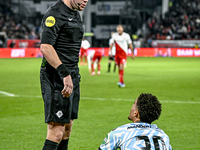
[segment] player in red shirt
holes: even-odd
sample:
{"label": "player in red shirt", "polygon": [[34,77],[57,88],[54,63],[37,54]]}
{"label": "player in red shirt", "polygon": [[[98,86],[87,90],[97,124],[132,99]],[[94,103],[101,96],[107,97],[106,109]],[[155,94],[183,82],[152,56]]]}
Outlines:
{"label": "player in red shirt", "polygon": [[83,38],[82,41],[80,53],[80,58],[81,60],[80,65],[83,65],[84,64],[83,61],[83,56],[85,58],[85,65],[87,65],[87,50],[90,46],[90,44],[87,40]]}
{"label": "player in red shirt", "polygon": [[117,28],[117,33],[114,33],[112,36],[112,38],[110,48],[110,52],[112,56],[112,51],[111,51],[113,46],[115,45],[116,49],[115,59],[117,66],[118,64],[119,72],[119,79],[118,86],[121,87],[125,87],[124,80],[124,66],[126,62],[127,58],[128,50],[128,48],[130,48],[132,52],[132,59],[134,59],[134,52],[132,42],[130,36],[126,33],[122,31],[124,30],[122,26],[123,25],[118,25]]}
{"label": "player in red shirt", "polygon": [[98,67],[97,75],[100,75],[100,69],[101,65],[100,67],[100,62],[102,58],[102,53],[101,49],[97,49],[94,54],[94,56],[93,56],[91,65],[92,71],[91,75],[95,75],[94,63],[97,59],[97,69]]}

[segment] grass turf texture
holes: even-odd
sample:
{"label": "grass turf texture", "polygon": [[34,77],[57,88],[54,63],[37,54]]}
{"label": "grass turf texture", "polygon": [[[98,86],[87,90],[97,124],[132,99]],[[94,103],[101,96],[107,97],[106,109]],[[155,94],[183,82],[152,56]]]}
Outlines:
{"label": "grass turf texture", "polygon": [[[200,58],[136,58],[134,61],[128,58],[127,66],[124,79],[126,87],[121,89],[117,87],[118,77],[118,73],[106,73],[107,69],[107,58],[103,58],[101,65],[101,76],[90,76],[88,72],[87,66],[80,66],[80,72],[82,76],[81,83],[81,98],[79,115],[79,119],[75,121],[73,127],[69,145],[69,150],[96,150],[99,146],[108,132],[119,126],[130,122],[127,118],[131,107],[134,101],[141,92],[148,92],[157,96],[161,101],[163,110],[160,119],[155,123],[169,135],[173,149],[178,150],[200,150],[200,117],[199,113],[200,101],[200,71],[199,66],[200,62]],[[46,124],[44,124],[44,117],[43,102],[40,96],[39,71],[41,58],[35,59],[0,59],[0,91],[5,91],[20,96],[18,97],[11,97],[0,94],[0,149],[9,150],[37,150],[42,149],[43,144],[46,137]]]}

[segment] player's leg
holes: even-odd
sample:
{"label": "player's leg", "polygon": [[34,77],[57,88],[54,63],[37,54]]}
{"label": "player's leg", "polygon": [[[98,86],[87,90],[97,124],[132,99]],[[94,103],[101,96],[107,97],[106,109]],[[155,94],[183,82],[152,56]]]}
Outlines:
{"label": "player's leg", "polygon": [[102,57],[101,54],[98,58],[98,70],[97,74],[100,75],[100,71],[101,67],[100,62]]}
{"label": "player's leg", "polygon": [[109,58],[108,63],[108,72],[107,70],[108,74],[110,72],[111,62],[111,56],[109,54],[108,60]]}
{"label": "player's leg", "polygon": [[87,65],[87,51],[85,49],[84,55],[85,61],[85,65]]}
{"label": "player's leg", "polygon": [[124,84],[124,64],[120,64],[119,67],[119,79],[120,83]]}
{"label": "player's leg", "polygon": [[92,71],[91,75],[95,75],[94,62],[96,61],[97,57],[97,55],[95,53],[94,56],[93,56],[91,65]]}
{"label": "player's leg", "polygon": [[73,122],[73,120],[70,120],[70,124],[65,124],[64,129],[63,138],[62,136],[62,141],[60,142],[57,150],[68,150],[68,146],[69,138],[71,133]]}
{"label": "player's leg", "polygon": [[81,53],[80,58],[80,65],[83,65],[83,55]]}
{"label": "player's leg", "polygon": [[116,72],[116,68],[117,66],[115,62],[114,63],[114,67],[113,72]]}
{"label": "player's leg", "polygon": [[91,66],[92,70],[91,75],[95,75],[94,65],[94,61],[92,60]]}
{"label": "player's leg", "polygon": [[90,55],[87,56],[88,68],[90,74],[91,72],[91,62],[92,60]]}
{"label": "player's leg", "polygon": [[115,56],[113,56],[112,59],[114,62],[114,67],[113,72],[116,72],[116,67],[117,65],[115,60]]}
{"label": "player's leg", "polygon": [[115,56],[115,62],[118,67],[119,81],[117,84],[119,87],[121,85],[120,78],[121,70],[122,66],[119,64],[121,64],[120,61],[120,57]]}
{"label": "player's leg", "polygon": [[61,123],[49,122],[47,128],[48,128],[47,133],[47,137],[44,144],[43,149],[44,150],[57,150],[57,148],[59,144],[63,137],[64,131],[65,128],[63,123]]}
{"label": "player's leg", "polygon": [[118,86],[121,87],[125,87],[124,80],[124,65],[126,62],[126,58],[121,58],[119,61],[119,81]]}

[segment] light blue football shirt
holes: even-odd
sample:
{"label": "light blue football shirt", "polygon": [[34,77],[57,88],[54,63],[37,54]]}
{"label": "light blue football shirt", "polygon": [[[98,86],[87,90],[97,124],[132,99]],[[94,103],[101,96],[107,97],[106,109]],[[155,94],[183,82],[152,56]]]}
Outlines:
{"label": "light blue football shirt", "polygon": [[157,125],[153,124],[152,125],[147,123],[131,123],[119,127],[110,132],[104,140],[100,147],[101,150],[115,150],[119,148],[121,150],[172,150],[170,143],[169,137],[164,132],[164,131],[158,128]]}

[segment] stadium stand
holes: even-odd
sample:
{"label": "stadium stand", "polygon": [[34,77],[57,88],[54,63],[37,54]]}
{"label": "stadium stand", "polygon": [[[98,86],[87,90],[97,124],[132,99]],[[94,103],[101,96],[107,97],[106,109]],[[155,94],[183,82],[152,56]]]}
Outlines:
{"label": "stadium stand", "polygon": [[11,6],[9,3],[6,3],[1,1],[0,4],[0,47],[6,47],[6,40],[9,39],[39,39],[39,33],[35,32],[34,29],[33,27],[33,29],[28,26],[30,24],[26,22],[25,19],[17,14],[16,14],[12,11]]}
{"label": "stadium stand", "polygon": [[165,15],[164,17],[160,17],[159,19],[152,17],[148,22],[148,27],[150,31],[150,35],[151,39],[155,40],[196,40],[200,38],[200,0],[192,0],[194,1],[188,0],[170,0],[169,5],[169,10]]}

